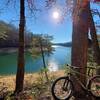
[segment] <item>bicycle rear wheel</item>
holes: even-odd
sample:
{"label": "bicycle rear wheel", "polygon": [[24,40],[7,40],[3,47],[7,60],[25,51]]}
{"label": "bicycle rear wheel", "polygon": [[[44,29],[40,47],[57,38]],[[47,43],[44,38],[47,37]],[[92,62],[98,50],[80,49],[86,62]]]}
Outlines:
{"label": "bicycle rear wheel", "polygon": [[51,89],[52,89],[51,92],[52,90],[52,94],[55,100],[68,100],[72,95],[73,88],[73,84],[71,80],[67,77],[61,77],[56,80],[54,82]]}
{"label": "bicycle rear wheel", "polygon": [[89,88],[92,95],[97,98],[100,98],[100,76],[99,75],[92,78],[91,79],[89,83]]}

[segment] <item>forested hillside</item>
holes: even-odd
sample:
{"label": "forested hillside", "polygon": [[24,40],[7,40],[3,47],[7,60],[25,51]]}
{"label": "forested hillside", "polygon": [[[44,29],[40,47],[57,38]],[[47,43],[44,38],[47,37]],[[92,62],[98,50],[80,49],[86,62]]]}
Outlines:
{"label": "forested hillside", "polygon": [[[18,27],[17,29],[14,25],[6,23],[7,22],[1,21],[0,22],[0,48],[7,47],[18,47],[18,40],[19,42],[18,38],[19,36],[18,31]],[[30,46],[32,34],[31,32],[27,32],[26,30],[25,35],[25,45],[26,47]]]}

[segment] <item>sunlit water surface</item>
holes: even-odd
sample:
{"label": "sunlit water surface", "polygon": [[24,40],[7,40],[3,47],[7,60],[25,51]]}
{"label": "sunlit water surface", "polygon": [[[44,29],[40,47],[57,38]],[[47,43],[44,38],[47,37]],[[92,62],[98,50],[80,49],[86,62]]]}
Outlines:
{"label": "sunlit water surface", "polygon": [[[71,61],[71,48],[58,46],[54,46],[55,49],[52,54],[48,55],[45,55],[45,61],[47,68],[48,66],[49,71],[55,71],[63,68],[64,64],[69,63],[70,65]],[[12,53],[8,54],[0,54],[0,73],[1,75],[8,74],[15,74],[17,70],[17,53]],[[25,53],[25,72],[27,73],[36,72],[40,71],[43,67],[43,61],[41,56],[36,59],[34,59],[30,53]]]}

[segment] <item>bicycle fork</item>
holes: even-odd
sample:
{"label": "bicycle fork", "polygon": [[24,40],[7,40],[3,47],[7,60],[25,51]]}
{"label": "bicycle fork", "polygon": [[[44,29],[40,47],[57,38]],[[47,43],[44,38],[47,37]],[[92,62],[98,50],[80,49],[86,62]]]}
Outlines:
{"label": "bicycle fork", "polygon": [[64,91],[67,91],[69,89],[67,88],[69,85],[69,80],[68,82],[69,78],[70,77],[66,77],[66,78],[62,87]]}

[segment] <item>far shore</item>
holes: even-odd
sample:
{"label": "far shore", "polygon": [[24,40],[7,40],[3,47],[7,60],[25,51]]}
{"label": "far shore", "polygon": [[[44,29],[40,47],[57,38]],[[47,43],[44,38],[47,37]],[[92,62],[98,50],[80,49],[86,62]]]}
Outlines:
{"label": "far shore", "polygon": [[[0,53],[14,53],[18,52],[18,47],[7,47],[3,48],[0,48]],[[25,48],[25,51],[28,51],[28,48]]]}
{"label": "far shore", "polygon": [[8,47],[6,48],[0,48],[0,53],[13,53],[18,51],[18,48],[12,47]]}
{"label": "far shore", "polygon": [[[1,48],[0,46],[0,54],[4,53],[2,54],[6,53],[10,54],[8,53],[14,53],[18,52],[18,47],[3,47]],[[31,47],[25,47],[24,51],[27,52],[27,51],[31,53]],[[35,48],[39,51],[42,49],[39,48]],[[49,50],[46,48],[42,50],[47,51]]]}

